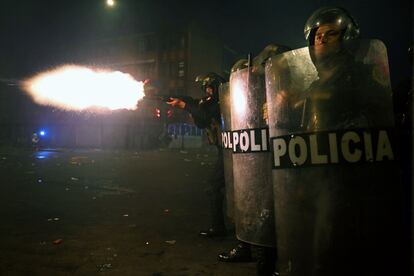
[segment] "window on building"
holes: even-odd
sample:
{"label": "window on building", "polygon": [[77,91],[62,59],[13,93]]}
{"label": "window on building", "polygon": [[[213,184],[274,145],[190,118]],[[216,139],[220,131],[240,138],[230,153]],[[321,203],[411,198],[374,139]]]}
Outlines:
{"label": "window on building", "polygon": [[180,61],[178,64],[178,77],[184,77],[185,73],[184,67],[185,65],[184,61]]}

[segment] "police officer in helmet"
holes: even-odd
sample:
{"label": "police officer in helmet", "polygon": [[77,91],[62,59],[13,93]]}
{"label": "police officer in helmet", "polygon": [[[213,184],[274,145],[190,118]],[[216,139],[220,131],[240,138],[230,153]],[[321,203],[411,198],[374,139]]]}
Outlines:
{"label": "police officer in helmet", "polygon": [[323,72],[328,70],[335,61],[333,57],[341,51],[340,43],[344,41],[357,38],[360,32],[358,24],[345,9],[338,7],[322,7],[314,12],[307,21],[304,28],[304,34],[309,46],[313,46],[311,53],[312,59],[317,67],[320,79],[323,79],[329,76],[328,72]]}
{"label": "police officer in helmet", "polygon": [[358,24],[345,9],[338,7],[322,7],[314,12],[309,18],[305,24],[304,31],[305,38],[308,42],[309,46],[326,44],[329,43],[357,38],[360,32]]}
{"label": "police officer in helmet", "polygon": [[197,127],[205,130],[209,143],[216,146],[218,154],[213,174],[209,180],[209,187],[207,191],[210,202],[210,211],[211,223],[208,229],[200,231],[199,235],[203,237],[217,237],[226,235],[226,229],[224,220],[223,207],[224,196],[223,191],[225,183],[224,180],[224,174],[223,155],[220,140],[221,135],[220,128],[220,114],[219,97],[218,93],[220,84],[225,82],[224,78],[214,72],[210,72],[205,75],[198,76],[195,81],[201,84],[201,89],[207,94],[203,99],[193,99],[189,97],[185,99],[171,98],[167,103],[174,107],[185,110],[190,113]]}
{"label": "police officer in helmet", "polygon": [[[309,52],[318,74],[318,78],[308,89],[303,109],[302,126],[307,129],[319,129],[336,127],[350,127],[351,123],[355,127],[365,124],[374,125],[379,122],[390,122],[390,118],[386,118],[387,114],[379,112],[387,100],[387,94],[384,90],[380,78],[373,81],[369,78],[363,78],[359,77],[373,75],[373,67],[356,60],[354,55],[350,51],[352,45],[348,41],[358,38],[360,32],[358,24],[345,9],[338,7],[322,7],[314,12],[307,21],[304,28],[304,34],[310,47]],[[366,93],[362,94],[358,90],[364,86]],[[352,99],[358,99],[357,103]]]}
{"label": "police officer in helmet", "polygon": [[[296,260],[296,271],[293,275],[386,275],[378,272],[391,268],[383,261],[393,256],[384,254],[388,248],[395,248],[394,235],[391,240],[385,233],[398,224],[388,227],[386,223],[397,221],[386,208],[399,208],[392,206],[373,205],[368,199],[373,199],[377,202],[395,202],[398,191],[393,191],[387,184],[395,175],[394,165],[383,163],[373,163],[367,158],[364,165],[352,167],[341,161],[332,166],[329,162],[321,166],[298,166],[294,169],[280,167],[276,174],[279,178],[275,180],[276,224],[276,233],[278,244],[278,266],[281,272],[291,268],[291,260]],[[372,40],[355,40],[359,35],[359,26],[345,9],[336,7],[324,7],[315,11],[306,22],[304,30],[305,37],[310,47],[306,49],[299,49],[295,55],[288,55],[284,58],[290,62],[282,71],[291,74],[294,84],[287,84],[279,90],[278,85],[287,80],[276,81],[272,84],[276,95],[281,95],[280,91],[287,91],[286,100],[289,104],[285,115],[271,112],[271,126],[279,119],[286,117],[287,125],[277,126],[273,129],[285,135],[292,133],[299,135],[321,135],[327,131],[339,133],[361,129],[367,130],[392,126],[391,94],[388,81],[388,70],[382,70],[381,65],[387,64],[383,43]],[[278,70],[270,76],[278,77]],[[372,216],[377,212],[381,218]],[[358,176],[351,175],[358,170]],[[382,264],[375,266],[375,261]],[[275,104],[274,109],[279,107]]]}

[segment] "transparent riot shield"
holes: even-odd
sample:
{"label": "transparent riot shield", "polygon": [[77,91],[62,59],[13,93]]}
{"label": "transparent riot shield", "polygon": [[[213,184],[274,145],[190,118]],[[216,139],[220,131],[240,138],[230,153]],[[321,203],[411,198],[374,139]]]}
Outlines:
{"label": "transparent riot shield", "polygon": [[230,98],[229,83],[225,83],[220,86],[219,99],[221,115],[221,128],[223,155],[224,170],[225,182],[226,204],[226,213],[231,223],[234,223],[234,199],[233,190],[234,192],[233,183],[233,169],[232,148],[230,147],[231,141],[230,142],[231,132],[231,113]]}
{"label": "transparent riot shield", "polygon": [[271,156],[269,150],[267,124],[263,115],[264,105],[266,101],[264,74],[253,74],[250,67],[231,73],[230,80],[231,121],[232,133],[230,143],[233,150],[233,168],[234,190],[235,217],[236,235],[238,239],[251,244],[269,247],[275,247],[274,214],[271,173]]}
{"label": "transparent riot shield", "polygon": [[310,276],[341,275],[394,275],[403,268],[405,259],[402,232],[403,225],[401,199],[401,183],[395,160],[397,156],[394,149],[393,114],[386,48],[379,40],[354,40],[346,43],[297,49],[272,58],[266,65],[266,87],[268,103],[270,142],[272,146],[273,180],[275,203],[275,217],[278,257],[278,267],[280,275],[306,275]]}

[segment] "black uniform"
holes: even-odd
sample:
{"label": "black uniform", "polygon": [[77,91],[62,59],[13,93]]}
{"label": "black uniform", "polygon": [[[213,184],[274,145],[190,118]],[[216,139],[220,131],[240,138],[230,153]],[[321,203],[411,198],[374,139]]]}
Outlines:
{"label": "black uniform", "polygon": [[[361,80],[361,76],[375,76],[375,71],[372,67],[359,63],[355,63],[352,58],[345,54],[335,58],[330,58],[336,62],[337,67],[334,73],[329,79],[324,82],[318,80],[311,84],[306,94],[306,105],[304,109],[303,126],[307,129],[341,129],[350,128],[351,126],[358,127],[362,125],[376,125],[387,126],[392,125],[392,118],[385,111],[384,104],[388,103],[391,95],[380,83],[368,78]],[[364,94],[359,93],[362,90]]]}
{"label": "black uniform", "polygon": [[186,105],[185,109],[190,113],[197,127],[205,130],[209,143],[216,146],[218,152],[218,156],[215,165],[213,174],[209,180],[209,187],[207,191],[210,201],[211,227],[216,230],[223,231],[225,228],[223,210],[223,205],[224,195],[222,191],[225,185],[224,174],[223,153],[220,142],[220,109],[218,101],[211,97],[207,97],[200,100],[186,99]]}

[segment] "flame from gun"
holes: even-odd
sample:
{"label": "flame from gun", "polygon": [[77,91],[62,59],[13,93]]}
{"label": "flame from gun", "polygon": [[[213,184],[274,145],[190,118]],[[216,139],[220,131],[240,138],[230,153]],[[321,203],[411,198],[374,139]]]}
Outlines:
{"label": "flame from gun", "polygon": [[33,99],[37,103],[41,105],[48,105],[67,110],[104,109],[116,110],[117,109],[136,109],[138,101],[144,97],[144,83],[136,80],[128,74],[117,71],[112,71],[73,65],[65,65],[52,70],[43,72],[23,82],[23,88]]}

